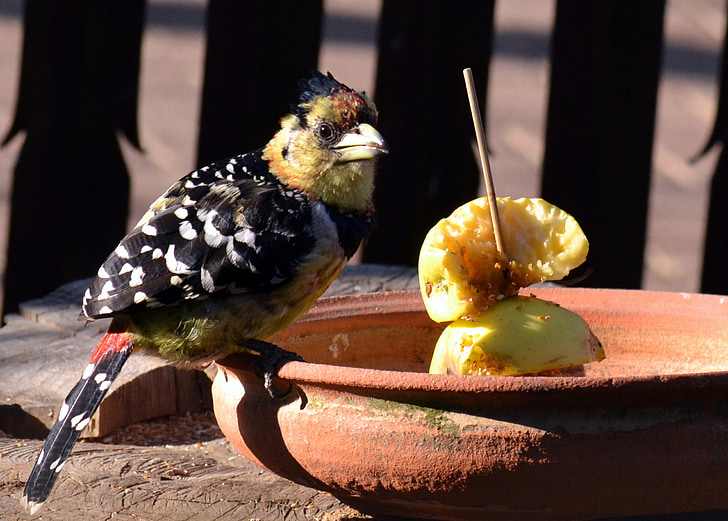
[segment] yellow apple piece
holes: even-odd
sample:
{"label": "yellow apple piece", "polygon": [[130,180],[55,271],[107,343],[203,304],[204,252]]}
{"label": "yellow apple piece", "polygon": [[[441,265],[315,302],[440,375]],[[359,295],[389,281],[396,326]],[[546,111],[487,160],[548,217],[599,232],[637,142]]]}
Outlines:
{"label": "yellow apple piece", "polygon": [[540,198],[527,198],[513,199],[505,197],[497,199],[500,220],[507,259],[497,251],[487,197],[476,199],[458,208],[448,217],[439,221],[426,235],[419,256],[418,273],[421,292],[428,314],[434,321],[441,322],[477,317],[480,312],[504,298],[517,294],[519,289],[539,282],[560,280],[586,259],[589,247],[588,241],[577,221],[568,213]]}
{"label": "yellow apple piece", "polygon": [[604,348],[581,316],[556,304],[533,297],[515,296],[505,299],[486,309],[474,320],[460,319],[450,324],[442,333],[436,345],[429,372],[433,374],[482,375],[515,375],[530,374],[576,366],[605,359]]}

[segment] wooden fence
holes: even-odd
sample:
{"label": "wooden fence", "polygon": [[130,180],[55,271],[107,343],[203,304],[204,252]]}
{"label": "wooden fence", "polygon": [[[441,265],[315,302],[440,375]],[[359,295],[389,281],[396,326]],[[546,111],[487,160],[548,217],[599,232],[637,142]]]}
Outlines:
{"label": "wooden fence", "polygon": [[[15,169],[5,288],[4,311],[13,311],[20,301],[43,295],[67,281],[90,276],[126,230],[129,189],[128,174],[118,145],[118,132],[139,147],[136,118],[145,0],[49,2],[26,0],[24,6],[25,35],[18,102],[14,122],[6,140],[23,131],[27,134]],[[582,284],[591,286],[637,288],[641,285],[658,81],[663,47],[664,0],[604,0],[598,1],[558,0],[553,34],[546,138],[542,172],[542,195],[567,209],[581,222],[592,244],[587,267],[594,271]],[[466,6],[442,0],[383,0],[379,29],[376,98],[381,114],[380,127],[393,152],[381,166],[376,199],[380,228],[363,253],[365,262],[414,265],[423,235],[436,220],[476,194],[479,178],[470,145],[473,132],[460,70],[472,66],[482,96],[486,94],[496,0],[474,2]],[[292,98],[296,80],[316,65],[321,38],[323,2],[308,0],[281,4],[261,1],[209,0],[207,18],[207,47],[198,149],[199,164],[254,148],[269,139],[280,114],[280,105],[267,101]],[[701,291],[728,294],[728,281],[721,271],[728,248],[727,217],[728,159],[722,151],[713,179]],[[728,130],[728,70],[724,51],[719,104],[709,147],[723,144]],[[39,228],[39,218],[50,224]]]}

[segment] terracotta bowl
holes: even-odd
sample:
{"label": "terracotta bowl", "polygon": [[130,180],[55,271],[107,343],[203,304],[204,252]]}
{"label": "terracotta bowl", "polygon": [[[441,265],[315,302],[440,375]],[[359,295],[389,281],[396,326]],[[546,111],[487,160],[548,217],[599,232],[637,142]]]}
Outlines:
{"label": "terracotta bowl", "polygon": [[728,297],[615,290],[545,288],[528,291],[582,314],[605,345],[608,360],[586,366],[582,377],[477,377],[427,374],[429,360],[442,326],[429,321],[418,292],[394,292],[322,299],[312,312],[275,339],[277,343],[302,355],[309,363],[290,362],[281,369],[279,386],[294,386],[287,401],[272,401],[253,372],[251,357],[236,356],[223,359],[213,386],[214,407],[222,431],[240,452],[263,467],[300,484],[324,490],[363,511],[433,519],[531,520],[576,519],[728,509]]}

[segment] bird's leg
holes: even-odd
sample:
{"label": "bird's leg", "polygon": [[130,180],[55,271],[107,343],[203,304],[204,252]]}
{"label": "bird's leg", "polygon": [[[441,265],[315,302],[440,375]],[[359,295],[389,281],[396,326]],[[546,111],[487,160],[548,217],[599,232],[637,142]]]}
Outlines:
{"label": "bird's leg", "polygon": [[274,344],[269,342],[253,339],[246,339],[243,343],[244,347],[260,354],[254,366],[256,374],[264,379],[264,386],[269,395],[275,399],[284,399],[290,392],[291,386],[283,392],[275,388],[273,381],[281,364],[290,361],[304,361],[298,354],[285,350]]}

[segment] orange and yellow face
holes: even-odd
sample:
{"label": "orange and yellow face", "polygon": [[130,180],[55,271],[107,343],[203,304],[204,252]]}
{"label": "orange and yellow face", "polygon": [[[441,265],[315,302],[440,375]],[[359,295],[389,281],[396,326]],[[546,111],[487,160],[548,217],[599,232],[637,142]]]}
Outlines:
{"label": "orange and yellow face", "polygon": [[373,104],[365,95],[341,88],[326,96],[317,96],[299,106],[301,114],[290,114],[281,119],[281,128],[265,147],[263,158],[268,161],[271,171],[289,186],[303,191],[312,197],[346,211],[361,212],[370,209],[374,184],[375,159],[388,152],[382,137],[375,128],[377,113]]}

